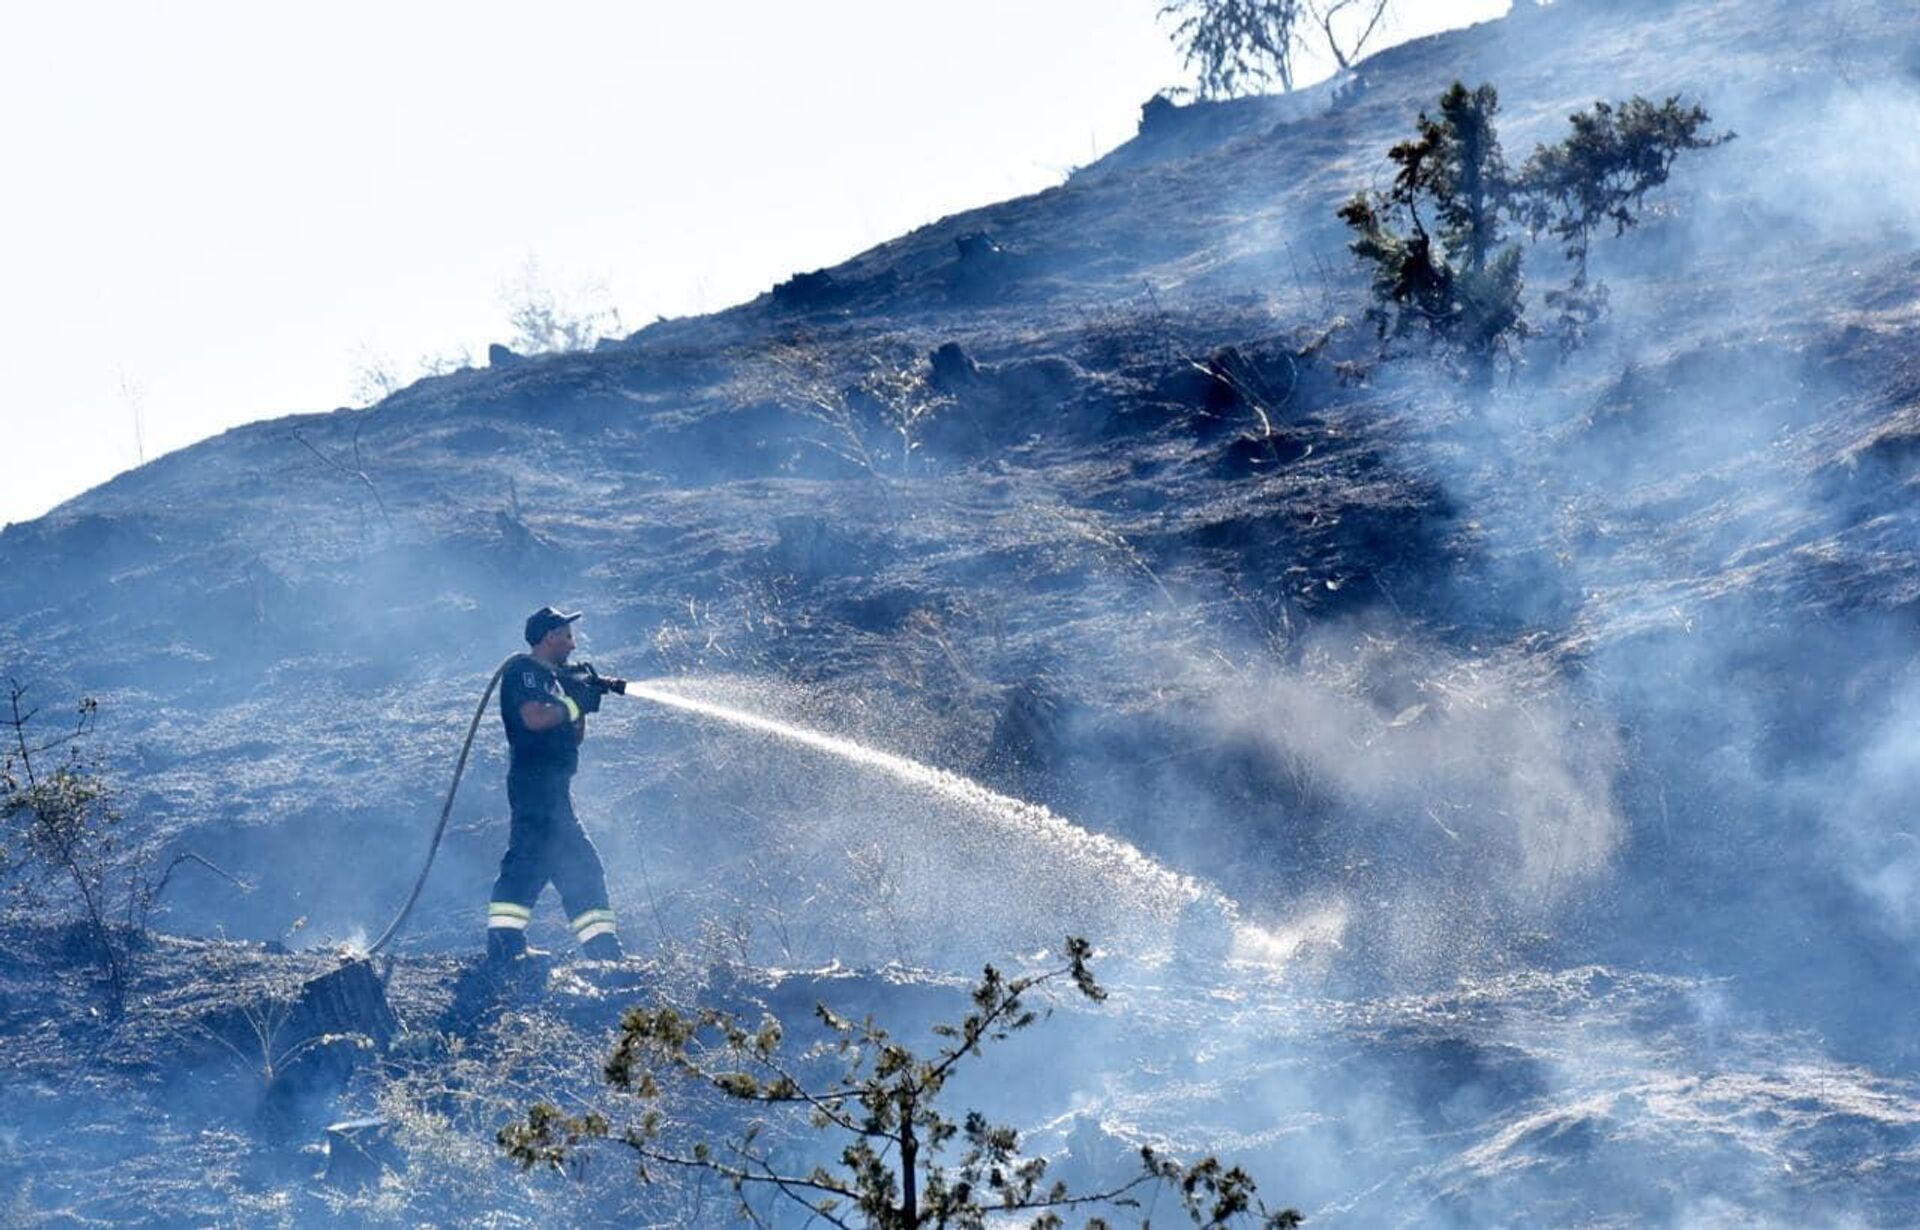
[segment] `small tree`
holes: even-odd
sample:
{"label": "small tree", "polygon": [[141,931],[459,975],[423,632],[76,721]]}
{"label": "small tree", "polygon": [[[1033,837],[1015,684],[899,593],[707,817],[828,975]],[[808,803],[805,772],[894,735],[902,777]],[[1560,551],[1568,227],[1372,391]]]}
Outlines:
{"label": "small tree", "polygon": [[1293,88],[1295,29],[1302,16],[1300,0],[1172,0],[1159,10],[1160,17],[1176,19],[1171,36],[1181,48],[1185,65],[1196,73],[1196,91],[1202,99],[1217,99],[1260,91],[1277,78],[1285,92]]}
{"label": "small tree", "polygon": [[1342,70],[1350,70],[1371,40],[1382,30],[1392,0],[1310,0],[1307,4],[1308,15],[1320,31],[1328,52]]}
{"label": "small tree", "polygon": [[1161,19],[1174,19],[1172,37],[1183,52],[1184,63],[1196,73],[1195,93],[1207,100],[1257,92],[1277,81],[1285,93],[1295,87],[1299,55],[1308,51],[1316,33],[1324,41],[1327,52],[1342,70],[1347,69],[1382,28],[1391,0],[1170,0],[1158,11]]}
{"label": "small tree", "polygon": [[93,728],[99,707],[91,697],[80,701],[73,726],[47,737],[35,737],[31,728],[39,710],[27,705],[28,686],[10,679],[6,721],[10,737],[0,764],[0,878],[17,904],[42,906],[55,884],[71,891],[95,958],[107,980],[110,1002],[117,1008],[124,999],[128,974],[127,953],[111,926],[116,909],[113,894],[125,854],[118,837],[120,817],[92,766],[82,758],[78,744]]}
{"label": "small tree", "polygon": [[1494,123],[1499,97],[1491,84],[1470,91],[1458,81],[1440,98],[1438,117],[1419,114],[1416,137],[1392,147],[1388,156],[1398,169],[1388,190],[1356,193],[1338,213],[1357,234],[1350,250],[1373,266],[1374,306],[1369,313],[1383,337],[1404,335],[1418,328],[1466,356],[1475,372],[1490,372],[1494,356],[1527,330],[1522,301],[1521,256],[1518,246],[1506,243],[1502,217],[1514,192]]}
{"label": "small tree", "polygon": [[1557,311],[1562,345],[1575,346],[1606,309],[1606,284],[1589,282],[1588,257],[1594,231],[1611,223],[1616,237],[1637,224],[1646,194],[1667,182],[1673,163],[1682,152],[1710,148],[1732,139],[1734,134],[1706,134],[1710,115],[1700,106],[1683,107],[1677,97],[1669,97],[1659,106],[1638,95],[1621,104],[1597,101],[1591,109],[1570,116],[1571,134],[1559,144],[1538,146],[1520,174],[1517,214],[1534,236],[1551,235],[1562,243],[1565,257],[1573,267],[1567,286],[1546,293],[1545,305]]}
{"label": "small tree", "polygon": [[131,969],[132,947],[178,866],[195,862],[244,891],[249,887],[196,853],[181,852],[155,877],[143,850],[121,838],[121,816],[95,765],[82,754],[82,744],[95,728],[99,706],[90,696],[77,703],[73,725],[48,735],[38,734],[34,724],[41,711],[27,702],[29,687],[9,678],[7,708],[0,721],[7,729],[0,755],[0,890],[6,905],[43,910],[53,906],[75,910],[98,968],[106,980],[109,1006],[116,1015],[124,1005]]}
{"label": "small tree", "polygon": [[442,351],[423,354],[411,366],[410,373],[388,355],[363,342],[356,350],[350,388],[355,405],[370,406],[382,401],[422,377],[442,376],[470,368],[474,365],[472,352],[464,346]]}
{"label": "small tree", "polygon": [[1534,333],[1524,313],[1521,248],[1506,242],[1505,221],[1519,221],[1532,235],[1557,237],[1573,270],[1568,284],[1545,294],[1546,305],[1557,312],[1562,347],[1576,347],[1606,306],[1606,287],[1589,281],[1588,256],[1594,231],[1611,222],[1617,235],[1636,224],[1647,194],[1667,181],[1673,162],[1685,150],[1709,148],[1732,138],[1704,133],[1710,118],[1702,107],[1684,108],[1672,97],[1659,107],[1639,96],[1620,104],[1601,103],[1571,117],[1573,133],[1559,144],[1539,147],[1517,175],[1506,167],[1495,125],[1499,96],[1490,84],[1471,91],[1457,81],[1440,100],[1438,117],[1418,116],[1416,138],[1393,147],[1388,156],[1398,169],[1388,191],[1356,193],[1338,213],[1357,234],[1350,250],[1373,267],[1373,306],[1369,312],[1384,338],[1420,330],[1467,357],[1471,369],[1484,376],[1511,341]]}
{"label": "small tree", "polygon": [[907,349],[881,340],[849,363],[820,346],[799,340],[768,346],[756,371],[741,387],[744,395],[774,399],[825,430],[822,434],[803,437],[801,441],[869,474],[883,487],[896,458],[900,477],[911,475],[915,454],[922,451],[924,433],[936,415],[952,404],[953,399],[932,389],[928,364]]}
{"label": "small tree", "polygon": [[545,283],[536,260],[528,259],[517,280],[505,293],[509,324],[514,332],[508,347],[520,355],[553,354],[587,350],[602,338],[621,336],[625,330],[619,310],[611,303],[592,308],[579,304],[580,299],[604,299],[607,287],[590,283],[579,288],[578,294],[562,302]]}
{"label": "small tree", "polygon": [[926,363],[874,353],[868,356],[865,369],[855,387],[860,397],[866,401],[898,449],[900,471],[903,477],[910,472],[915,453],[923,446],[922,434],[936,414],[952,404],[952,398],[934,391],[929,381],[930,369]]}
{"label": "small tree", "polygon": [[[828,1081],[811,1085],[783,1053],[784,1027],[770,1016],[751,1029],[729,1014],[708,1009],[690,1017],[668,1007],[630,1009],[604,1073],[610,1085],[651,1101],[661,1095],[658,1074],[669,1074],[760,1113],[787,1110],[806,1115],[811,1127],[843,1138],[838,1171],[818,1166],[803,1175],[782,1170],[760,1141],[764,1124],[755,1123],[721,1149],[703,1140],[678,1148],[667,1141],[663,1118],[656,1109],[616,1136],[608,1119],[594,1111],[573,1117],[544,1102],[499,1132],[500,1143],[521,1167],[561,1166],[588,1142],[615,1139],[639,1157],[644,1180],[659,1166],[718,1174],[733,1186],[747,1220],[760,1221],[744,1195],[750,1187],[771,1189],[805,1210],[807,1218],[852,1230],[854,1217],[871,1230],[913,1230],[925,1226],[983,1229],[992,1214],[1025,1214],[1034,1228],[1061,1227],[1061,1211],[1102,1205],[1135,1206],[1133,1192],[1156,1183],[1172,1186],[1195,1226],[1228,1227],[1250,1217],[1272,1230],[1301,1224],[1297,1210],[1267,1211],[1247,1173],[1210,1158],[1186,1167],[1145,1148],[1139,1175],[1109,1190],[1077,1194],[1046,1178],[1047,1161],[1021,1156],[1018,1132],[971,1111],[957,1122],[941,1109],[940,1098],[957,1065],[1041,1019],[1025,997],[1063,979],[1091,1001],[1106,998],[1088,966],[1090,947],[1070,937],[1058,968],[1010,979],[989,965],[972,994],[973,1009],[959,1023],[934,1028],[943,1043],[930,1058],[915,1053],[870,1018],[857,1024],[821,1005],[815,1010],[828,1039],[811,1053],[839,1069]],[[959,1158],[946,1165],[946,1150],[959,1143]]]}

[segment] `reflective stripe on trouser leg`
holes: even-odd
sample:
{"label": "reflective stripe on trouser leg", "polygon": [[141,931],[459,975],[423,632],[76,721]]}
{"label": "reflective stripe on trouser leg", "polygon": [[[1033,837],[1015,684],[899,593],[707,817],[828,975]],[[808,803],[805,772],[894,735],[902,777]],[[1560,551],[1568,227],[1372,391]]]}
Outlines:
{"label": "reflective stripe on trouser leg", "polygon": [[614,911],[609,908],[599,908],[585,911],[573,919],[570,924],[579,942],[583,944],[601,935],[613,935],[616,931]]}
{"label": "reflective stripe on trouser leg", "polygon": [[488,927],[502,929],[523,930],[528,927],[531,916],[531,908],[515,903],[495,901],[488,904]]}

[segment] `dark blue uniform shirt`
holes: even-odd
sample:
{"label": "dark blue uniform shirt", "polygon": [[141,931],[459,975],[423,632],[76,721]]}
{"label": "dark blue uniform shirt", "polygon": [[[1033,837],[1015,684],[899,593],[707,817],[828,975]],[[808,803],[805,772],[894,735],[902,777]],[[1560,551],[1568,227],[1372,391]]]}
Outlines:
{"label": "dark blue uniform shirt", "polygon": [[559,670],[524,653],[515,657],[504,671],[500,692],[501,716],[511,751],[510,774],[525,775],[530,773],[573,775],[578,765],[578,740],[575,723],[566,722],[538,732],[527,728],[520,716],[520,707],[529,700],[561,705],[566,693]]}

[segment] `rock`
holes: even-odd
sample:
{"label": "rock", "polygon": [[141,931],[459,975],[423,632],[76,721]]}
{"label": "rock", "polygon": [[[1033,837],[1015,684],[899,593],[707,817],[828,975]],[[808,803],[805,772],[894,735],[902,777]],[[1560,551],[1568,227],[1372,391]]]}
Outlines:
{"label": "rock", "polygon": [[369,960],[359,959],[344,962],[338,969],[306,983],[289,1024],[296,1039],[327,1035],[359,1034],[384,1051],[399,1031],[399,1024],[388,1002],[385,989]]}
{"label": "rock", "polygon": [[507,368],[524,362],[524,358],[503,344],[491,343],[488,349],[488,362],[490,368]]}
{"label": "rock", "polygon": [[791,308],[798,308],[828,305],[845,297],[846,289],[825,269],[796,274],[785,281],[774,286],[772,292],[775,305]]}
{"label": "rock", "polygon": [[949,273],[950,290],[955,297],[961,299],[979,299],[989,297],[1006,288],[1014,279],[1018,260],[985,232],[969,232],[955,239],[957,258]]}
{"label": "rock", "polygon": [[871,276],[841,278],[823,269],[810,272],[798,273],[772,288],[774,306],[792,310],[829,308],[846,305],[858,297],[874,297],[889,294],[899,286],[899,277],[896,271],[886,268]]}
{"label": "rock", "polygon": [[1179,107],[1164,94],[1158,93],[1142,104],[1138,135],[1150,139],[1166,131]]}
{"label": "rock", "polygon": [[937,393],[945,395],[956,395],[978,383],[980,370],[979,364],[956,342],[946,342],[931,353],[929,386]]}
{"label": "rock", "polygon": [[962,265],[979,265],[989,263],[1006,255],[1006,251],[985,232],[970,232],[960,236],[955,240],[958,258]]}

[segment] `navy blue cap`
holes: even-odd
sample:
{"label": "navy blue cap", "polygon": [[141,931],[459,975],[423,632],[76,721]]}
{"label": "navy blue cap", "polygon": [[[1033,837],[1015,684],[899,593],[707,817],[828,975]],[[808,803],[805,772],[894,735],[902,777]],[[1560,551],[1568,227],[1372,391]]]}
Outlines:
{"label": "navy blue cap", "polygon": [[583,612],[566,613],[552,606],[544,606],[529,617],[525,625],[525,639],[530,646],[536,645],[553,629],[567,625],[580,618]]}

